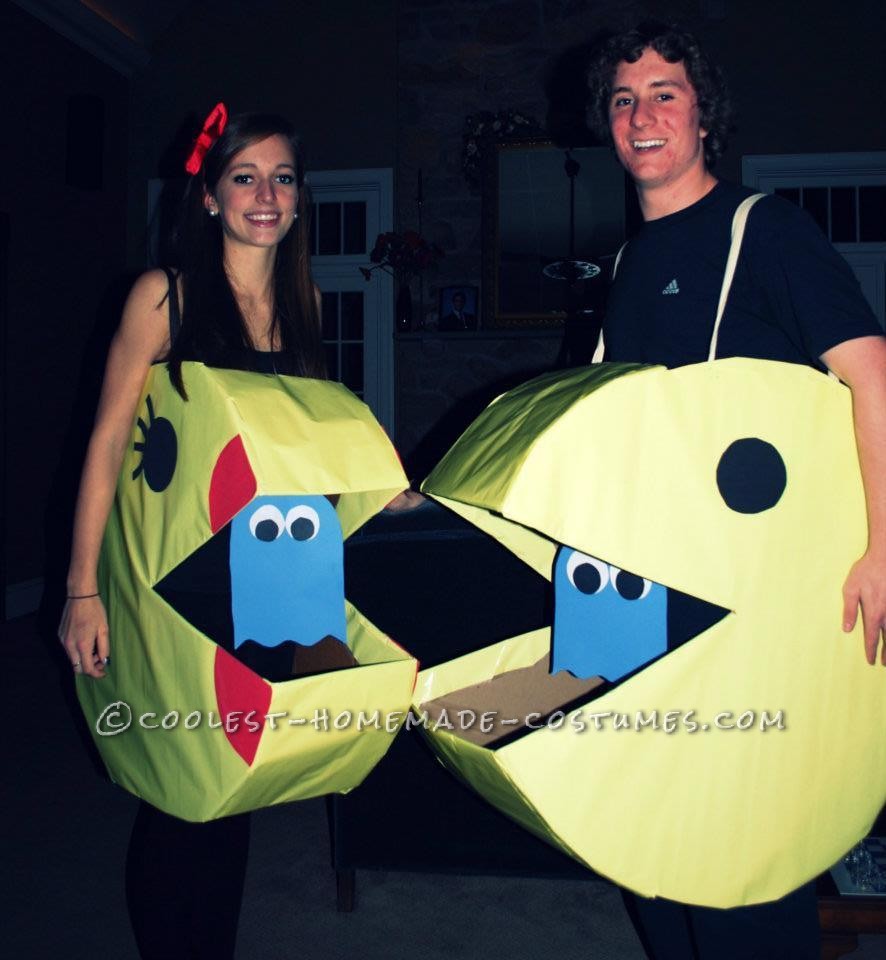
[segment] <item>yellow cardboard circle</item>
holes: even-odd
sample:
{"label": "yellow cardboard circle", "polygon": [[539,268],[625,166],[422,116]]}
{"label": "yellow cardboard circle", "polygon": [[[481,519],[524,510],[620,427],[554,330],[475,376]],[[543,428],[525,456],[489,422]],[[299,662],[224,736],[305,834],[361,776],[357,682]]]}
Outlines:
{"label": "yellow cardboard circle", "polygon": [[[494,535],[549,579],[556,541],[732,611],[726,618],[584,708],[585,728],[543,729],[494,751],[467,744],[446,730],[431,735],[439,751],[489,800],[594,869],[641,894],[721,908],[776,899],[825,870],[868,831],[886,796],[886,672],[864,660],[860,625],[849,637],[841,632],[842,585],[851,564],[866,548],[866,520],[848,389],[803,366],[733,358],[677,369],[614,364],[538,378],[497,399],[465,433],[423,486],[425,490]],[[775,505],[754,514],[732,510],[717,487],[717,465],[732,442],[756,437],[777,449],[786,466],[787,486]],[[444,695],[513,667],[527,665],[549,641],[547,630],[421,673],[414,705]],[[637,714],[658,716],[660,728],[636,727]],[[614,717],[629,717],[629,728],[613,730]]]}

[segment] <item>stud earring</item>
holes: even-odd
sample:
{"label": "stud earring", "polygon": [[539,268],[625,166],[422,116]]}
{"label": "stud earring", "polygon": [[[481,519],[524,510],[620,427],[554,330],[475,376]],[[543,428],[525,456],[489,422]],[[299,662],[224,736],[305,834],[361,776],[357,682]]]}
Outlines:
{"label": "stud earring", "polygon": [[299,215],[298,211],[294,211],[293,215],[293,219],[298,219]]}
{"label": "stud earring", "polygon": [[213,210],[211,209],[207,212],[209,212],[210,217],[214,217],[218,216],[218,210]]}

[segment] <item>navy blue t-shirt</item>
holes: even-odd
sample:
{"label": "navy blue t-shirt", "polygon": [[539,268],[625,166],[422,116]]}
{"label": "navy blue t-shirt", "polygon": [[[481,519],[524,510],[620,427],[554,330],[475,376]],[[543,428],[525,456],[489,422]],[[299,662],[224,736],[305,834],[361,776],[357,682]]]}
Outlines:
{"label": "navy blue t-shirt", "polygon": [[[808,364],[822,368],[819,357],[833,346],[856,337],[883,333],[851,270],[810,217],[797,206],[772,195],[756,202],[749,215],[738,264],[719,332],[717,358],[740,356]],[[753,191],[719,181],[711,192],[691,206],[666,217],[646,222],[626,246],[609,297],[604,324],[606,360],[662,364],[671,367],[707,360],[730,240],[732,218],[739,203]]]}

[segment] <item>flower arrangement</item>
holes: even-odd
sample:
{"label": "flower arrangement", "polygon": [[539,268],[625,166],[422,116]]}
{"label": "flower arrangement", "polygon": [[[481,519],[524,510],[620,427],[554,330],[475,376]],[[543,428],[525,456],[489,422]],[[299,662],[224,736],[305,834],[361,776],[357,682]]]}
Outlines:
{"label": "flower arrangement", "polygon": [[426,269],[444,256],[444,252],[435,244],[429,243],[415,231],[407,230],[402,233],[388,232],[379,235],[369,258],[374,266],[358,268],[368,282],[374,270],[381,270],[390,274],[401,284],[406,283],[412,278],[419,275]]}
{"label": "flower arrangement", "polygon": [[463,137],[462,168],[469,185],[475,188],[480,187],[481,171],[481,157],[483,148],[490,143],[544,135],[544,130],[533,118],[512,109],[507,109],[496,112],[484,111],[466,116]]}

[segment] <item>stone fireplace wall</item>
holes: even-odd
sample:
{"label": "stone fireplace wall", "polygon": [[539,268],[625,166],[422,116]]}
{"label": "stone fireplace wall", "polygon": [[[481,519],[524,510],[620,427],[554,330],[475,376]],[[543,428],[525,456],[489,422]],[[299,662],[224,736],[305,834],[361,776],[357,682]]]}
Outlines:
{"label": "stone fireplace wall", "polygon": [[[422,291],[414,287],[415,315],[432,325],[436,322],[439,289],[450,284],[481,285],[481,195],[469,186],[462,169],[463,133],[466,115],[485,110],[495,112],[513,107],[543,124],[548,109],[544,80],[552,62],[564,49],[583,42],[606,22],[618,22],[641,6],[632,2],[561,0],[400,0],[398,11],[398,96],[396,192],[398,229],[418,228],[417,183],[422,173],[422,233],[445,251],[445,258],[424,278]],[[413,333],[397,337],[395,356],[397,371],[397,442],[411,478],[420,481],[482,408],[501,391],[555,366],[561,350],[560,330],[534,331],[482,330],[475,334]],[[698,4],[687,2],[670,5],[684,12],[694,10]]]}

